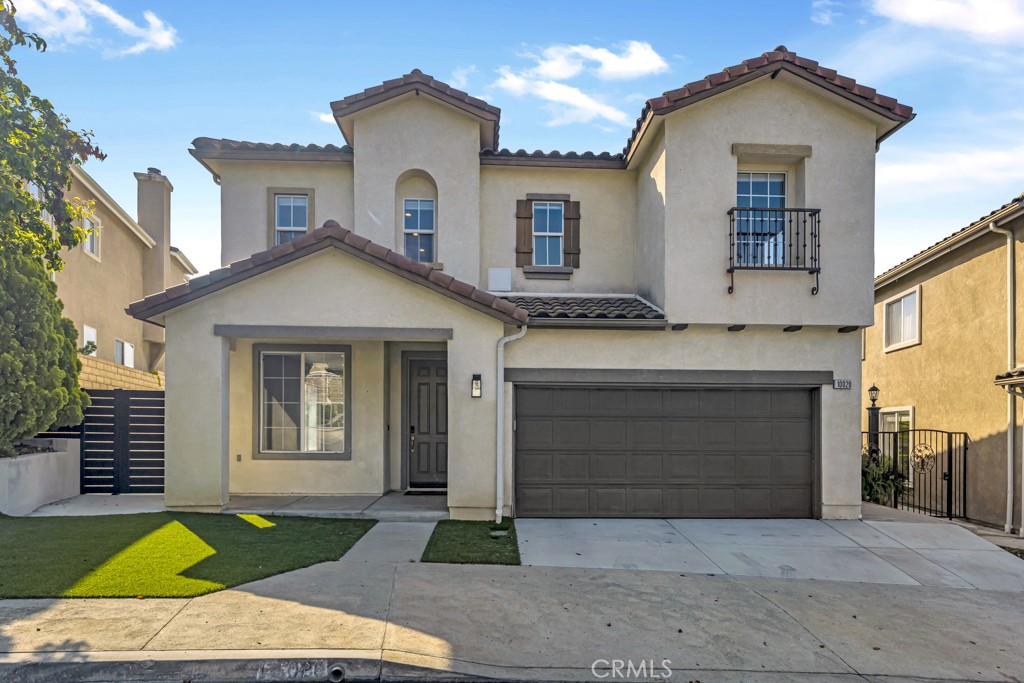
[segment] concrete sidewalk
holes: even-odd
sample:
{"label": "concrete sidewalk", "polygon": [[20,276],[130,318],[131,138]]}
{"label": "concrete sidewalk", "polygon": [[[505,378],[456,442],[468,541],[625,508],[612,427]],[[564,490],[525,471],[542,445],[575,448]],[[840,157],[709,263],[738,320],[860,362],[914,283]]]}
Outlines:
{"label": "concrete sidewalk", "polygon": [[[1015,680],[1023,670],[1024,594],[961,589],[692,575],[670,572],[594,569],[435,565],[407,562],[366,562],[354,557],[276,576],[234,589],[189,600],[0,600],[0,681],[81,680],[83,671],[107,671],[92,680],[172,680],[209,678],[212,671],[229,680],[273,680],[325,680],[323,667],[335,660],[346,666],[346,681],[463,675],[510,680],[595,680],[594,665],[605,675],[613,660],[669,660],[675,681],[847,681],[886,677],[888,681],[917,679],[991,681]],[[295,676],[274,678],[266,672],[274,666],[292,671]],[[228,678],[225,666],[239,677]]]}

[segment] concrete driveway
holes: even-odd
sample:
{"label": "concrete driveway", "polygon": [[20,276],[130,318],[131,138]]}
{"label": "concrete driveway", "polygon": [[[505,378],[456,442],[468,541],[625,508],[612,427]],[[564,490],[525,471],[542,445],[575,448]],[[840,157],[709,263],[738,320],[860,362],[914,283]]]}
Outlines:
{"label": "concrete driveway", "polygon": [[1024,592],[1024,561],[955,524],[894,521],[748,520],[667,520],[519,519],[516,524],[523,565],[539,566],[674,571],[687,574],[725,575],[951,587]]}

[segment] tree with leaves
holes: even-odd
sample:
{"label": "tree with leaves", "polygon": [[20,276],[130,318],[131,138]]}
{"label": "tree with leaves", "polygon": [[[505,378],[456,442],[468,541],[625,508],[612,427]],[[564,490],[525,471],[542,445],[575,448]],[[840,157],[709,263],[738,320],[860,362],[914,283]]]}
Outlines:
{"label": "tree with leaves", "polygon": [[77,332],[73,323],[62,315],[62,307],[49,273],[62,269],[61,249],[75,247],[86,235],[80,225],[93,209],[89,203],[65,196],[71,185],[72,168],[90,158],[103,159],[103,154],[93,145],[91,132],[71,130],[69,118],[56,113],[48,100],[36,96],[19,77],[12,51],[20,47],[44,52],[47,44],[40,36],[22,30],[15,21],[16,10],[11,0],[0,0],[0,455],[13,453],[15,444],[44,430],[79,423],[89,398],[78,386]]}

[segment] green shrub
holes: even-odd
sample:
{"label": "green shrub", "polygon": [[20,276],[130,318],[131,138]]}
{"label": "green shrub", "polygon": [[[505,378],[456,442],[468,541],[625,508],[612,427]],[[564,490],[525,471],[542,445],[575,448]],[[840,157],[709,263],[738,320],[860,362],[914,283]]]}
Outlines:
{"label": "green shrub", "polygon": [[78,385],[78,374],[81,366],[77,352],[77,332],[73,322],[62,316],[63,305],[56,295],[56,284],[50,280],[40,258],[11,250],[0,250],[0,455],[12,455],[17,443],[48,429],[79,424],[90,399]]}
{"label": "green shrub", "polygon": [[862,500],[889,506],[907,490],[907,476],[898,470],[893,472],[894,464],[891,456],[881,454],[877,448],[872,448],[868,453],[862,453]]}

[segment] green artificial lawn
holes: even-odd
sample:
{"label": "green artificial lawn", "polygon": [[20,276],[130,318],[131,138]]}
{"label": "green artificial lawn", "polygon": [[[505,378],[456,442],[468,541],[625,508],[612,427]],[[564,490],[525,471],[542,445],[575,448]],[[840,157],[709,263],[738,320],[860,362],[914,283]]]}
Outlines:
{"label": "green artificial lawn", "polygon": [[[446,520],[438,522],[428,542],[422,557],[423,562],[466,564],[486,564],[519,565],[520,559],[514,523],[511,518],[504,518],[500,524],[484,521],[466,521]],[[506,530],[508,535],[493,539],[490,534],[491,530]]]}
{"label": "green artificial lawn", "polygon": [[193,597],[325,561],[337,560],[376,523],[370,520],[163,512],[143,514],[84,517],[13,518],[0,515],[0,598],[87,597]]}

